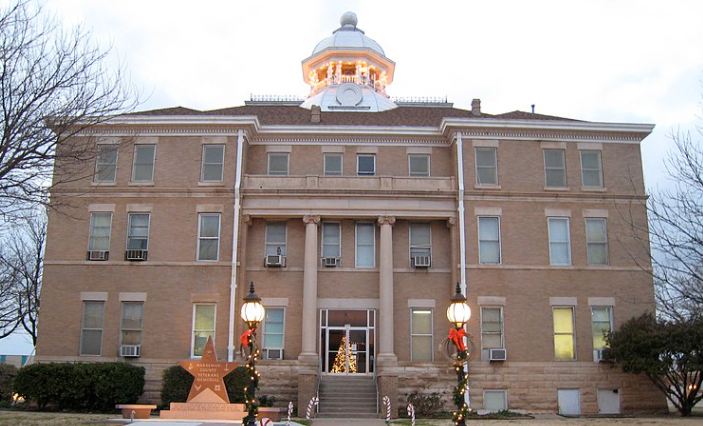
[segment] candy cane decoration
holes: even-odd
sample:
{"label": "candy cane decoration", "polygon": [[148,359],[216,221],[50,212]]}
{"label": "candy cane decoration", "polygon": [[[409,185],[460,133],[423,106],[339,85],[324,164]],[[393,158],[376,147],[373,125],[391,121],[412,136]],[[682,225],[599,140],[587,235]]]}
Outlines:
{"label": "candy cane decoration", "polygon": [[310,401],[308,405],[306,415],[306,419],[309,420],[311,419],[312,410],[313,406],[317,406],[319,402],[319,398],[317,396],[313,396]]}
{"label": "candy cane decoration", "polygon": [[386,406],[386,423],[389,423],[391,418],[391,412],[390,399],[388,396],[384,396],[382,400],[384,405]]}
{"label": "candy cane decoration", "polygon": [[291,417],[293,409],[293,404],[291,400],[288,405],[287,418],[286,426],[290,426]]}
{"label": "candy cane decoration", "polygon": [[412,403],[409,403],[407,408],[407,412],[411,419],[411,426],[415,426],[415,411],[414,407]]}

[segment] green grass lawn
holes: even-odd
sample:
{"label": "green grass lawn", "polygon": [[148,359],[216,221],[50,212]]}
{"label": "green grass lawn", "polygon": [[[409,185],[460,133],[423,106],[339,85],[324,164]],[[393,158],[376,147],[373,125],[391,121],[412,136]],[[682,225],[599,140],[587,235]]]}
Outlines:
{"label": "green grass lawn", "polygon": [[98,422],[108,419],[112,419],[122,417],[118,414],[88,414],[66,413],[36,412],[10,411],[0,411],[0,426],[79,426],[94,425]]}

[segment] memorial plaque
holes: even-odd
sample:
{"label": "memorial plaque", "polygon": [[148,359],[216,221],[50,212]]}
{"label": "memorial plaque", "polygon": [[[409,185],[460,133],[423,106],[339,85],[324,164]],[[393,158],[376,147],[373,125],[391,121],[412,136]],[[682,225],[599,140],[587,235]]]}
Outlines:
{"label": "memorial plaque", "polygon": [[178,364],[195,377],[186,402],[217,403],[230,403],[223,378],[242,363],[224,362],[218,362],[216,352],[210,336],[204,348],[201,360],[179,361]]}

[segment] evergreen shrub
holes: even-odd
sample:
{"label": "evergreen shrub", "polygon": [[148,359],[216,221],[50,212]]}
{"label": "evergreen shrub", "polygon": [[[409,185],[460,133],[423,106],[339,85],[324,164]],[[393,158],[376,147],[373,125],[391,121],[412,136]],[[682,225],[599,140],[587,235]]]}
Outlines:
{"label": "evergreen shrub", "polygon": [[17,373],[18,369],[14,365],[8,364],[0,364],[0,401],[5,402],[9,402],[12,397],[12,387],[13,381]]}
{"label": "evergreen shrub", "polygon": [[60,410],[87,411],[114,411],[116,404],[135,403],[142,394],[144,386],[144,368],[125,363],[44,363],[28,365],[19,370],[14,381],[14,391],[30,402],[35,402],[41,411],[49,405],[53,405]]}

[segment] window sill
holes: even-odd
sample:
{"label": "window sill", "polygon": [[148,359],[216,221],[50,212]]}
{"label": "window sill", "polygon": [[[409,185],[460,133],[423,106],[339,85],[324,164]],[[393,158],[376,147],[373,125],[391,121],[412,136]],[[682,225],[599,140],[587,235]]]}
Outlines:
{"label": "window sill", "polygon": [[550,268],[559,269],[574,269],[574,265],[570,264],[566,265],[568,264],[560,265],[550,264],[549,266]]}
{"label": "window sill", "polygon": [[148,182],[130,182],[129,181],[128,186],[154,186],[154,182],[152,181]]}
{"label": "window sill", "polygon": [[590,269],[597,269],[595,270],[601,269],[605,270],[610,268],[610,265],[608,264],[597,264],[591,265],[593,264],[589,264],[586,266]]}
{"label": "window sill", "polygon": [[95,187],[104,186],[116,186],[116,182],[112,181],[114,182],[91,182],[91,186]]}
{"label": "window sill", "polygon": [[570,189],[570,187],[551,187],[545,186],[544,189],[546,191],[569,191]]}
{"label": "window sill", "polygon": [[214,182],[214,181],[212,182],[198,182],[198,186],[225,186],[224,181],[220,181]]}
{"label": "window sill", "polygon": [[475,184],[473,189],[482,190],[502,190],[501,185],[497,184]]}
{"label": "window sill", "polygon": [[581,189],[582,192],[595,192],[602,193],[607,192],[607,188],[605,187],[586,187],[582,186]]}

